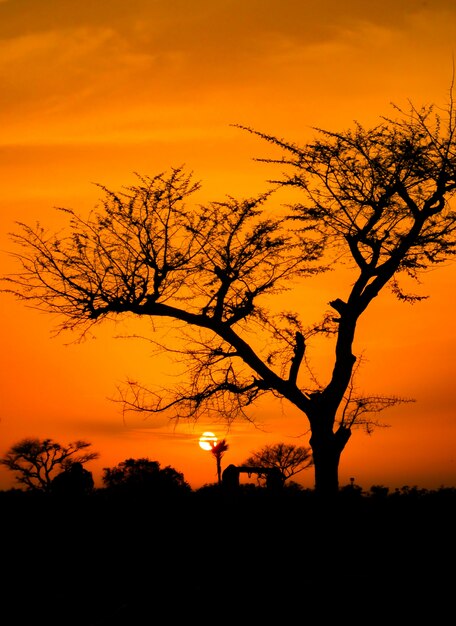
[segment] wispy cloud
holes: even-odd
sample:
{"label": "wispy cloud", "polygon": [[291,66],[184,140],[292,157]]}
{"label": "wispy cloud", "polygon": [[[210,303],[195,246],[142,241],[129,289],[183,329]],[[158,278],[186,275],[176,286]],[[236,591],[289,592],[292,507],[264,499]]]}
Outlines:
{"label": "wispy cloud", "polygon": [[[31,141],[43,141],[45,136],[67,142],[86,137],[101,141],[125,140],[139,122],[145,135],[168,131],[184,120],[190,110],[203,121],[215,115],[220,101],[239,93],[239,98],[262,99],[271,82],[277,85],[269,98],[280,97],[282,89],[299,98],[302,90],[313,89],[323,80],[341,89],[362,89],[358,80],[351,83],[347,63],[376,65],[385,64],[407,32],[409,36],[404,49],[442,34],[442,28],[451,29],[451,17],[456,18],[455,2],[436,0],[431,7],[411,0],[400,3],[388,0],[379,5],[360,0],[315,2],[259,0],[214,3],[204,0],[194,2],[154,3],[138,0],[127,10],[125,2],[112,2],[108,13],[95,4],[75,8],[69,0],[50,0],[45,16],[38,2],[25,0],[21,3],[3,2],[0,11],[0,110],[8,144],[27,135]],[[363,89],[370,82],[366,71]],[[372,84],[379,78],[371,73]]]}

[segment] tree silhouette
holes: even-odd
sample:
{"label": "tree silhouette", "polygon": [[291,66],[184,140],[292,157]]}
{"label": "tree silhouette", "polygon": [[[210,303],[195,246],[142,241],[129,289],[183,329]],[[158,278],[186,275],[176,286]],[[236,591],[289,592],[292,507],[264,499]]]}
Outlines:
{"label": "tree silhouette", "polygon": [[94,482],[92,473],[84,468],[81,462],[73,462],[71,465],[53,478],[50,489],[53,494],[66,497],[81,496],[89,494],[94,489]]}
{"label": "tree silhouette", "polygon": [[[157,326],[169,321],[184,340],[180,349],[169,333],[155,345],[184,359],[188,378],[172,390],[155,390],[133,380],[118,390],[125,411],[167,412],[175,419],[224,416],[229,423],[239,415],[251,420],[247,409],[268,393],[287,401],[301,412],[310,433],[317,493],[329,497],[337,494],[340,457],[355,427],[364,427],[370,432],[378,423],[372,415],[405,400],[397,397],[359,396],[354,385],[357,357],[354,353],[355,334],[360,317],[386,286],[403,302],[413,303],[422,299],[399,282],[400,277],[417,282],[422,272],[451,258],[455,252],[455,214],[448,205],[456,186],[455,145],[455,113],[452,99],[442,115],[430,107],[405,111],[395,108],[395,116],[368,130],[356,123],[354,128],[337,133],[316,129],[317,140],[300,146],[248,128],[244,129],[270,143],[285,156],[258,160],[280,167],[282,172],[266,194],[242,201],[231,198],[190,208],[185,204],[200,187],[181,167],[152,177],[138,176],[138,183],[118,193],[100,186],[104,195],[100,206],[85,219],[67,208],[70,232],[51,236],[39,225],[33,227],[20,223],[12,237],[18,249],[19,272],[6,277],[8,293],[64,318],[57,330],[77,330],[82,336],[104,320],[128,314],[153,318]],[[305,325],[297,313],[286,309],[278,314],[271,304],[273,294],[283,299],[283,291],[328,269],[341,270],[342,297],[334,297],[318,322]],[[307,347],[321,334],[335,341],[328,382],[320,382],[310,367]],[[284,205],[273,201],[283,189],[296,190],[300,199]],[[348,269],[350,274],[345,290],[342,283]]]}
{"label": "tree silhouette", "polygon": [[159,461],[152,461],[147,458],[134,459],[130,458],[111,468],[103,468],[102,481],[106,488],[115,493],[134,496],[167,495],[189,493],[191,489],[190,485],[184,480],[184,475],[170,466],[161,468]]}
{"label": "tree silhouette", "polygon": [[281,443],[271,445],[267,445],[258,451],[253,453],[242,465],[244,466],[276,468],[280,470],[284,482],[293,476],[311,467],[313,464],[312,454],[310,448]]}
{"label": "tree silhouette", "polygon": [[66,447],[50,439],[26,438],[12,446],[8,452],[0,460],[0,464],[17,474],[15,478],[18,483],[25,486],[29,490],[49,492],[52,490],[52,483],[58,472],[69,470],[75,464],[83,465],[88,462],[99,458],[99,452],[80,452],[93,445],[81,440],[71,442]]}
{"label": "tree silhouette", "polygon": [[216,461],[217,475],[219,485],[221,484],[222,480],[221,460],[225,452],[229,449],[229,445],[227,443],[225,439],[220,440],[211,447],[211,454],[215,457]]}

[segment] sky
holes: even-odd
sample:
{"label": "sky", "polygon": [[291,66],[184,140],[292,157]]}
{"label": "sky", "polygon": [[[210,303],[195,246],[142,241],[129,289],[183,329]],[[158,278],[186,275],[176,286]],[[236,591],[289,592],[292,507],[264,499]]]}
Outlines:
{"label": "sky", "polygon": [[[40,223],[52,232],[65,226],[65,219],[54,207],[66,207],[86,216],[101,196],[96,182],[116,190],[134,182],[136,173],[149,176],[184,164],[202,184],[201,196],[208,200],[252,196],[266,189],[269,172],[254,159],[265,154],[265,145],[235,125],[244,125],[302,145],[313,138],[315,126],[336,131],[348,128],[356,121],[369,128],[391,113],[393,105],[448,104],[456,42],[456,3],[452,0],[311,0],[115,0],[94,2],[65,0],[0,0],[0,274],[16,270],[9,233],[16,230],[15,222]],[[90,442],[101,458],[88,464],[99,487],[103,468],[114,466],[128,458],[147,458],[178,469],[194,489],[217,480],[215,459],[197,445],[200,435],[209,429],[229,444],[221,465],[240,464],[253,452],[278,441],[307,447],[309,437],[307,419],[288,406],[268,401],[250,413],[257,425],[239,421],[228,432],[221,423],[173,424],[165,417],[123,417],[120,404],[113,400],[117,387],[130,377],[149,385],[172,381],[175,365],[170,358],[153,356],[148,342],[119,338],[137,330],[133,321],[101,326],[93,339],[78,343],[76,335],[55,335],[56,318],[33,310],[6,294],[0,294],[0,456],[23,437],[51,438],[64,446],[78,438]],[[398,405],[380,416],[389,426],[370,435],[355,430],[341,458],[340,485],[348,484],[351,478],[366,490],[372,486],[436,488],[456,485],[456,331],[454,323],[456,266],[450,264],[427,273],[420,288],[431,297],[413,306],[401,304],[386,293],[380,295],[360,322],[354,349],[365,358],[359,381],[366,393],[413,398],[414,402]],[[301,292],[290,296],[304,314],[321,316],[329,300],[344,296],[350,285],[328,277],[312,295],[312,308]],[[13,473],[0,467],[0,490],[15,486]],[[296,478],[303,486],[313,488],[314,474],[308,469]]]}

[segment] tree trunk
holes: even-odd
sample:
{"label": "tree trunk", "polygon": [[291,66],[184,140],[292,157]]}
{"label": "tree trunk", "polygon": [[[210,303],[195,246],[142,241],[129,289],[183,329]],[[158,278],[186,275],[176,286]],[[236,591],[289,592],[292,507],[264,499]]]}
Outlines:
{"label": "tree trunk", "polygon": [[221,460],[217,455],[216,460],[217,468],[217,472],[218,484],[221,485],[222,483],[221,461]]}
{"label": "tree trunk", "polygon": [[323,433],[313,432],[309,442],[312,448],[313,456],[315,479],[315,491],[317,496],[325,500],[332,500],[337,496],[339,489],[339,479],[338,475],[340,456],[351,435],[350,429],[340,426],[336,432]]}

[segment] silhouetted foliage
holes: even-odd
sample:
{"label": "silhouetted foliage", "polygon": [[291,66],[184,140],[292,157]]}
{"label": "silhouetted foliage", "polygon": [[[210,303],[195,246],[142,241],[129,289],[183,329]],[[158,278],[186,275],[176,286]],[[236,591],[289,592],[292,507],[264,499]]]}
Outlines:
{"label": "silhouetted foliage", "polygon": [[[310,448],[301,446],[295,446],[291,444],[278,443],[271,445],[266,445],[260,450],[252,454],[242,465],[255,467],[260,466],[279,469],[284,482],[293,476],[309,468],[313,465],[312,454]],[[264,476],[259,476],[260,479],[264,479]]]}
{"label": "silhouetted foliage", "polygon": [[104,485],[111,492],[133,496],[163,496],[179,494],[187,494],[192,491],[190,486],[185,480],[183,475],[171,466],[161,467],[159,461],[152,461],[147,458],[134,459],[129,458],[112,468],[104,468],[102,479]]}
{"label": "silhouetted foliage", "polygon": [[73,462],[69,467],[52,479],[51,486],[51,491],[54,495],[67,497],[82,496],[91,493],[94,487],[94,482],[92,473],[84,468],[81,462]]}
{"label": "silhouetted foliage", "polygon": [[359,499],[364,495],[362,487],[358,485],[354,482],[354,479],[350,479],[350,484],[342,486],[340,490],[340,495],[346,498],[351,498],[352,500]]}
{"label": "silhouetted foliage", "polygon": [[389,488],[381,485],[372,485],[370,489],[370,495],[375,498],[385,498],[388,496],[389,492]]}
{"label": "silhouetted foliage", "polygon": [[[104,195],[100,206],[85,219],[67,208],[70,232],[50,236],[43,227],[20,223],[12,238],[18,248],[19,272],[6,277],[7,291],[29,304],[64,318],[58,329],[85,332],[107,319],[126,314],[153,317],[155,325],[168,320],[176,323],[176,333],[182,332],[182,349],[169,334],[156,346],[186,359],[187,378],[167,394],[131,381],[119,391],[124,410],[150,413],[175,411],[174,418],[223,415],[229,423],[239,415],[249,419],[248,408],[269,393],[286,400],[302,413],[310,430],[316,489],[320,495],[335,496],[339,492],[339,459],[356,426],[370,431],[381,424],[373,416],[409,398],[359,395],[354,378],[361,359],[353,352],[358,320],[385,287],[402,302],[414,303],[425,297],[409,291],[407,283],[419,283],[420,274],[454,257],[456,216],[449,203],[456,190],[455,112],[451,93],[450,104],[441,116],[432,106],[404,111],[395,107],[396,118],[386,118],[369,130],[359,124],[338,133],[315,128],[317,139],[301,146],[245,127],[246,131],[266,141],[281,152],[279,158],[257,159],[281,169],[267,194],[241,200],[231,198],[189,208],[186,203],[201,187],[181,167],[150,177],[138,176],[138,183],[117,193],[100,185]],[[280,314],[270,305],[273,294],[283,299],[283,292],[294,284],[339,266],[350,273],[346,284],[339,283],[343,297],[334,297],[318,322],[306,324],[287,304]],[[334,354],[329,364],[330,380],[322,384],[310,366],[307,349],[318,335],[334,340]],[[292,190],[298,197],[285,205],[274,202],[282,190]]]}
{"label": "silhouetted foliage", "polygon": [[69,470],[76,462],[82,466],[92,460],[99,458],[99,452],[81,452],[93,445],[81,440],[70,442],[66,447],[50,439],[26,438],[12,446],[0,461],[0,463],[16,474],[15,480],[29,490],[51,491],[53,479],[58,471]]}

